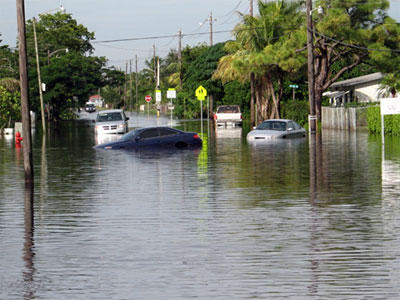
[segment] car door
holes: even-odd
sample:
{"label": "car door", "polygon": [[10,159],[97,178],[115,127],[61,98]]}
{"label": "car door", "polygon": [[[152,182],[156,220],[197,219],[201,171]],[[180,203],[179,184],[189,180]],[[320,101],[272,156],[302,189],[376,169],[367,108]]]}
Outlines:
{"label": "car door", "polygon": [[287,124],[287,133],[288,131],[287,136],[289,138],[295,138],[297,134],[294,123],[291,121],[290,120]]}
{"label": "car door", "polygon": [[178,143],[181,142],[179,138],[179,133],[176,131],[172,129],[168,128],[159,128],[160,142],[161,145],[166,146],[174,146]]}
{"label": "car door", "polygon": [[135,142],[136,146],[140,147],[153,146],[160,146],[160,140],[159,133],[157,128],[151,128],[143,131],[135,138]]}

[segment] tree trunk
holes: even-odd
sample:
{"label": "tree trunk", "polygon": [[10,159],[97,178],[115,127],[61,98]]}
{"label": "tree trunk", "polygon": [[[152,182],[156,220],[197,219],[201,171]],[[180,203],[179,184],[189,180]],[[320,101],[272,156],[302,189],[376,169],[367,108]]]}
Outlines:
{"label": "tree trunk", "polygon": [[250,86],[251,90],[250,107],[250,117],[251,127],[252,129],[255,125],[255,100],[256,96],[255,91],[255,75],[256,74],[252,73],[250,75]]}

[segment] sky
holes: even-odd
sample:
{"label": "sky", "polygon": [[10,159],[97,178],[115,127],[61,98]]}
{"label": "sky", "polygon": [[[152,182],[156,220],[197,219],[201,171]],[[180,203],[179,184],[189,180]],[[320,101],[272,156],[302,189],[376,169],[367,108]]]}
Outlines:
{"label": "sky", "polygon": [[[115,66],[124,71],[128,62],[128,68],[135,68],[135,56],[137,56],[139,69],[143,68],[145,60],[150,60],[153,55],[153,47],[155,47],[157,56],[165,57],[171,48],[177,49],[179,40],[177,36],[179,29],[183,34],[182,46],[194,46],[200,43],[210,43],[210,14],[213,18],[213,43],[218,43],[232,38],[230,32],[240,19],[240,13],[249,13],[250,0],[116,0],[112,1],[92,0],[25,0],[25,16],[26,20],[30,19],[44,13],[54,13],[62,5],[69,14],[91,32],[95,32],[95,39],[93,45],[95,49],[94,56],[105,56],[109,61],[109,66]],[[16,0],[0,0],[0,37],[3,41],[0,45],[8,45],[13,48],[16,44],[17,35]],[[400,22],[400,0],[389,0],[390,5],[389,15]],[[120,40],[122,39],[134,39],[130,41],[103,43],[101,41]],[[254,0],[254,11],[257,12],[256,4],[257,0]]]}

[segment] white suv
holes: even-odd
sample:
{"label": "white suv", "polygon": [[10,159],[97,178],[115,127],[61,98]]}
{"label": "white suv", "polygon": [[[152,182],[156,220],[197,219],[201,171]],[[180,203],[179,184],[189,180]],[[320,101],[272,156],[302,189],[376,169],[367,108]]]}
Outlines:
{"label": "white suv", "polygon": [[126,116],[123,110],[119,109],[115,109],[111,110],[106,110],[100,111],[97,115],[96,120],[92,120],[95,122],[95,130],[96,134],[125,134],[128,130],[128,123],[129,117]]}

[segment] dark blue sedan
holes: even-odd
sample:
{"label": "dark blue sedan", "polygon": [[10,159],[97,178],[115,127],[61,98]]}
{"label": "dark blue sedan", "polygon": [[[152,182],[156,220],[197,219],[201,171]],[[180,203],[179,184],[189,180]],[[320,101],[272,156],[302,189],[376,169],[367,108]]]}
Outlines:
{"label": "dark blue sedan", "polygon": [[185,148],[202,147],[202,141],[198,134],[194,132],[185,132],[177,129],[166,127],[149,127],[147,128],[141,128],[133,130],[122,136],[119,140],[103,144],[97,145],[93,148],[100,149],[114,150],[121,149],[135,149],[147,147],[152,148]]}

